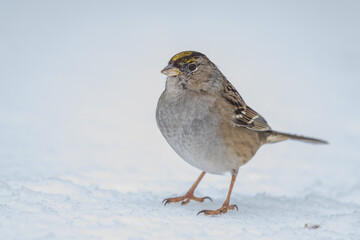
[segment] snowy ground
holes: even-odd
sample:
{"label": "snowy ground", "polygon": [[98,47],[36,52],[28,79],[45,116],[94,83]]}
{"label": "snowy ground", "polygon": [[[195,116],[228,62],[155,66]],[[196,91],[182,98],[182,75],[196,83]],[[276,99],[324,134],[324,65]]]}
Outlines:
{"label": "snowy ground", "polygon": [[[165,237],[169,238],[188,239],[194,237],[201,239],[228,237],[241,237],[245,239],[286,239],[290,237],[304,239],[357,239],[359,235],[358,231],[359,227],[360,209],[358,204],[341,202],[315,193],[299,197],[274,196],[264,193],[253,195],[246,195],[238,193],[233,194],[233,202],[239,205],[239,211],[216,217],[196,216],[196,212],[204,208],[213,208],[222,205],[222,195],[226,192],[219,189],[209,191],[215,198],[214,202],[201,204],[193,203],[183,207],[177,205],[163,206],[159,200],[170,192],[139,191],[128,193],[116,190],[108,190],[95,186],[85,186],[59,178],[36,178],[38,179],[1,182],[1,197],[7,201],[1,201],[1,230],[3,239],[51,239],[55,238],[66,239],[111,239],[132,238],[156,239]],[[320,225],[319,229],[310,229],[316,225]],[[310,228],[303,228],[306,223]]]}
{"label": "snowy ground", "polygon": [[[205,7],[197,2],[170,3],[149,1],[138,4],[115,2],[64,1],[3,2],[0,6],[0,239],[221,239],[360,239],[360,115],[358,110],[360,101],[360,56],[359,5],[357,1],[297,2],[236,2],[225,4],[210,3]],[[173,53],[188,49],[199,50],[208,55],[220,68],[251,106],[265,117],[273,129],[322,138],[330,142],[329,146],[315,146],[291,141],[262,147],[254,158],[240,170],[231,200],[240,209],[220,216],[212,217],[197,214],[200,210],[219,208],[226,196],[231,176],[206,175],[195,193],[199,196],[210,196],[214,202],[162,205],[162,199],[185,193],[201,172],[182,161],[169,147],[156,127],[154,116],[157,99],[164,87],[165,77],[159,73]],[[183,14],[174,15],[174,8]]]}
{"label": "snowy ground", "polygon": [[[57,168],[55,163],[44,163],[28,164],[23,161],[18,162],[10,156],[2,155],[0,205],[0,230],[3,239],[142,239],[174,238],[179,239],[204,239],[226,237],[249,239],[287,239],[291,238],[308,239],[358,239],[360,223],[360,184],[346,184],[336,175],[319,174],[317,167],[297,172],[295,168],[275,164],[274,169],[264,169],[260,161],[277,161],[270,158],[256,159],[257,163],[243,168],[232,197],[232,203],[237,204],[240,211],[233,211],[221,216],[211,217],[195,214],[202,209],[215,209],[221,205],[226,195],[230,176],[205,176],[197,192],[199,196],[210,195],[214,202],[196,203],[192,202],[184,207],[174,203],[163,207],[161,200],[166,197],[173,196],[177,193],[184,193],[200,172],[186,167],[185,163],[172,159],[167,162],[155,162],[152,168],[147,162],[154,158],[140,160],[132,159],[135,163],[121,169],[99,168],[92,166],[72,171],[58,170],[57,175],[50,172]],[[326,180],[319,181],[320,175],[328,175],[324,178],[336,178],[342,187],[326,186]],[[141,165],[145,165],[147,169],[139,169]],[[288,174],[293,176],[286,179]],[[299,149],[305,146],[299,145]]]}

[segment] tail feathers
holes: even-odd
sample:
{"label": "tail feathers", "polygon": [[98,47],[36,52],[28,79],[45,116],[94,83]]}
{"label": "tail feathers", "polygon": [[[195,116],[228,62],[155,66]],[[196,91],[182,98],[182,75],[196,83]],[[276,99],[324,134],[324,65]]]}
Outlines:
{"label": "tail feathers", "polygon": [[328,144],[328,142],[323,140],[309,137],[301,136],[285,133],[278,132],[276,131],[265,131],[265,143],[274,143],[282,141],[289,139],[291,139],[303,141],[308,143],[317,144]]}

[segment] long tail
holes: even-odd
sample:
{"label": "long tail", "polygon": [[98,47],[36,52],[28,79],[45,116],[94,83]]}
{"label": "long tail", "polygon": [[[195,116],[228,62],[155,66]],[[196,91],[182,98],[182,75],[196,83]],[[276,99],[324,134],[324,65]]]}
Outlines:
{"label": "long tail", "polygon": [[274,131],[271,130],[269,131],[262,132],[264,133],[265,141],[264,143],[274,143],[282,141],[289,139],[292,139],[306,142],[314,144],[328,144],[328,142],[324,140],[308,137],[295,135],[291,134]]}

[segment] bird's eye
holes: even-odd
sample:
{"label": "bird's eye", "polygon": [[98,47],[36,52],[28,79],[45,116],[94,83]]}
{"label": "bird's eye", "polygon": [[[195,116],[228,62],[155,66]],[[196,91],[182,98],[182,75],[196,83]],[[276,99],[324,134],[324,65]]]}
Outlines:
{"label": "bird's eye", "polygon": [[188,68],[190,71],[194,71],[196,69],[196,65],[194,64],[190,64],[188,67]]}

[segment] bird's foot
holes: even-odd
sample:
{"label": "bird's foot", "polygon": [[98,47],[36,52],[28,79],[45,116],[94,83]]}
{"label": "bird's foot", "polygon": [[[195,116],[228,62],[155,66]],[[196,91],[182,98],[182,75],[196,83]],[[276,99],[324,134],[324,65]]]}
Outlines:
{"label": "bird's foot", "polygon": [[200,211],[197,215],[202,214],[200,213],[204,213],[204,215],[218,215],[226,213],[228,210],[232,210],[234,209],[238,210],[238,209],[237,205],[230,205],[226,204],[228,205],[224,205],[220,208],[216,210],[204,210]]}
{"label": "bird's foot", "polygon": [[200,197],[195,197],[193,193],[189,193],[189,192],[183,196],[179,197],[169,198],[163,200],[164,205],[168,205],[166,204],[171,203],[180,202],[181,200],[181,205],[184,205],[190,202],[190,200],[193,200],[199,202],[204,202],[205,199],[209,199],[211,202],[212,200],[211,198],[206,196],[207,197],[198,198]]}

